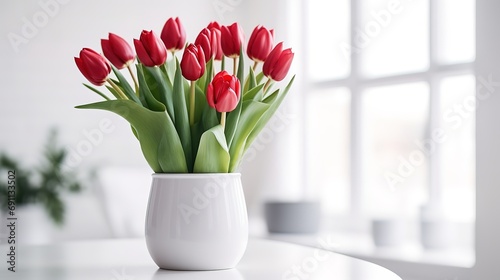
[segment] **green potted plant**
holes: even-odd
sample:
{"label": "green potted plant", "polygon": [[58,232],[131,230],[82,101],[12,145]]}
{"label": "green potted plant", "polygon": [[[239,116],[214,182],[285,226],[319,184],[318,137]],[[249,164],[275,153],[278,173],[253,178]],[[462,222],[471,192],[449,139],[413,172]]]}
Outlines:
{"label": "green potted plant", "polygon": [[[294,55],[291,49],[283,49],[283,43],[274,45],[274,31],[261,26],[256,27],[249,39],[246,54],[254,63],[252,67],[245,68],[243,29],[237,23],[225,27],[214,21],[200,32],[193,44],[186,44],[186,33],[179,18],[170,18],[165,24],[159,37],[152,31],[142,31],[139,39],[134,39],[135,53],[127,41],[113,33],[101,41],[103,55],[85,47],[75,61],[82,74],[95,86],[106,86],[113,99],[93,86],[84,85],[105,99],[101,102],[78,106],[76,108],[107,110],[119,115],[130,123],[133,135],[137,138],[145,158],[154,173],[146,220],[146,241],[152,258],[160,268],[195,270],[221,269],[235,266],[245,251],[248,235],[246,208],[238,169],[244,154],[276,111],[289,91],[294,78],[281,90],[275,82],[283,80],[287,75]],[[119,71],[126,68],[131,76],[132,83]],[[176,55],[182,51],[180,63]],[[113,71],[115,78],[109,77]]]}
{"label": "green potted plant", "polygon": [[[40,165],[35,167],[26,167],[18,160],[5,153],[0,154],[0,171],[5,172],[11,172],[15,178],[9,185],[7,181],[0,181],[0,204],[3,213],[13,217],[19,217],[21,222],[29,218],[19,213],[28,213],[30,208],[37,212],[41,207],[56,226],[63,226],[65,219],[65,205],[62,196],[65,193],[74,193],[79,192],[82,188],[82,184],[77,180],[78,176],[72,172],[65,169],[65,162],[69,153],[64,147],[60,147],[57,140],[57,132],[53,129],[48,138],[43,155],[43,159]],[[42,230],[38,228],[37,236],[25,241],[31,241],[36,242],[44,238]],[[23,233],[25,237],[29,232],[25,229]]]}

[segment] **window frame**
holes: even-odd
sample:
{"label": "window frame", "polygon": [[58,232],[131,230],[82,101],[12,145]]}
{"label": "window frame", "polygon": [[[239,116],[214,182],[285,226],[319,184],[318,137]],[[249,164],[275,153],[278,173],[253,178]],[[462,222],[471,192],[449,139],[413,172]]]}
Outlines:
{"label": "window frame", "polygon": [[[426,82],[429,87],[429,116],[426,131],[428,135],[440,126],[440,97],[438,91],[441,79],[459,75],[475,75],[475,61],[454,63],[441,63],[437,56],[437,31],[436,27],[438,2],[429,0],[429,69],[417,72],[388,75],[380,77],[367,77],[361,74],[360,52],[350,51],[350,72],[347,77],[319,81],[315,81],[308,77],[307,63],[305,68],[307,88],[313,91],[323,89],[344,87],[349,89],[351,94],[350,115],[351,128],[350,133],[350,174],[349,178],[350,186],[350,210],[349,217],[363,217],[361,195],[363,191],[362,175],[361,128],[361,97],[365,89],[372,87],[384,86],[418,82]],[[429,182],[427,186],[429,191],[429,204],[441,206],[441,195],[442,191],[440,173],[440,153],[436,152],[428,157],[429,163]],[[360,26],[360,8],[361,0],[350,0],[350,46],[356,46],[354,26]],[[304,21],[303,28],[303,34],[307,34],[308,10],[308,1],[302,1],[301,17]],[[308,48],[304,39],[301,48],[305,53],[307,58]],[[307,103],[307,97],[303,96],[304,100]]]}
{"label": "window frame", "polygon": [[[302,60],[304,77],[306,77],[303,87],[307,91],[337,87],[347,87],[351,92],[351,122],[353,126],[350,136],[352,145],[350,149],[351,163],[350,179],[351,185],[351,215],[344,218],[359,217],[361,208],[360,200],[356,199],[362,190],[360,179],[361,154],[360,135],[360,96],[364,88],[368,87],[424,81],[429,84],[430,106],[428,132],[439,126],[439,95],[435,94],[439,89],[440,80],[445,77],[470,74],[476,77],[487,77],[491,75],[500,81],[500,57],[493,54],[500,49],[500,34],[496,35],[491,34],[491,26],[500,26],[500,18],[495,11],[500,11],[500,3],[493,0],[476,0],[475,20],[476,24],[476,56],[474,61],[454,64],[441,63],[437,58],[437,31],[432,27],[436,25],[437,15],[437,1],[429,0],[429,67],[426,71],[375,78],[367,78],[360,75],[359,54],[351,51],[351,71],[347,78],[316,82],[307,77],[307,59],[306,54]],[[500,274],[500,268],[495,261],[500,257],[500,252],[495,248],[500,248],[500,223],[495,214],[500,212],[500,205],[494,198],[500,197],[500,181],[500,173],[493,166],[500,166],[500,150],[497,143],[500,143],[500,131],[492,133],[495,124],[491,117],[500,118],[500,96],[476,108],[476,219],[474,227],[475,237],[475,265],[471,267],[461,267],[388,259],[366,256],[356,256],[389,268],[405,279],[435,279],[450,280],[483,279]],[[429,195],[436,201],[440,201],[441,192],[439,186],[440,160],[438,152],[429,158]],[[351,0],[351,26],[358,26],[360,0]],[[301,10],[299,17],[303,21],[301,34],[307,34],[307,0],[300,0]],[[305,54],[308,50],[307,43],[303,40],[300,48]],[[355,46],[353,31],[351,27],[351,45]],[[303,104],[308,101],[305,93],[301,98]],[[304,136],[304,145],[307,145],[307,136]],[[307,146],[303,151],[307,154]],[[479,82],[475,82],[478,88]]]}

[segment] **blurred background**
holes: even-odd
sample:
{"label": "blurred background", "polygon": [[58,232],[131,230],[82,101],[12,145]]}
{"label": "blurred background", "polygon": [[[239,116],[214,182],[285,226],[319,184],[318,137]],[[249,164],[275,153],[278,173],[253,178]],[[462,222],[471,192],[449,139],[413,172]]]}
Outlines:
{"label": "blurred background", "polygon": [[[178,16],[186,28],[189,42],[193,41],[200,30],[213,20],[228,25],[237,21],[243,26],[247,38],[258,23],[275,30],[275,42],[282,41],[296,53],[291,72],[297,74],[297,80],[286,102],[250,150],[241,168],[249,215],[251,235],[318,246],[318,237],[334,240],[337,251],[379,263],[413,280],[436,279],[436,272],[446,267],[450,278],[475,265],[476,179],[476,107],[487,99],[476,95],[476,88],[491,90],[491,77],[476,75],[476,0],[470,0],[335,0],[248,1],[242,0],[159,1],[108,0],[104,1],[39,0],[7,1],[1,3],[0,51],[4,65],[0,79],[2,90],[0,98],[0,151],[4,157],[1,178],[7,178],[9,163],[26,172],[26,180],[37,186],[50,180],[50,171],[68,174],[59,187],[46,187],[61,199],[29,199],[19,208],[21,241],[33,244],[89,239],[142,237],[151,172],[126,122],[112,113],[75,110],[74,106],[97,101],[99,97],[81,85],[85,80],[76,67],[73,59],[84,46],[100,50],[100,39],[113,32],[132,42],[144,28],[159,34],[167,18]],[[310,228],[300,228],[301,221],[283,217],[299,224],[298,228],[269,231],[266,225],[266,203],[285,202],[299,206],[306,202],[320,207],[312,216],[318,223]],[[50,210],[53,203],[64,206]]]}

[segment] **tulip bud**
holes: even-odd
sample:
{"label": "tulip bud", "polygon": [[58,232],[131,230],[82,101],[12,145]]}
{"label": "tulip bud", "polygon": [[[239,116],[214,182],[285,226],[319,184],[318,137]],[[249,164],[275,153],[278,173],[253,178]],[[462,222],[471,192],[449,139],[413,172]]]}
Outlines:
{"label": "tulip bud", "polygon": [[213,45],[211,46],[215,46],[215,52],[213,49],[212,51],[215,60],[222,60],[223,56],[223,53],[221,45],[221,26],[216,21],[210,23],[207,27],[208,29],[212,31],[212,37]]}
{"label": "tulip bud", "polygon": [[81,73],[93,84],[97,86],[102,86],[106,81],[111,71],[111,67],[110,65],[103,56],[93,50],[88,48],[85,48],[80,51],[80,57],[75,57],[75,62]]}
{"label": "tulip bud", "polygon": [[134,39],[134,44],[136,49],[137,55],[141,63],[148,67],[159,66],[165,63],[167,56],[167,52],[164,43],[155,35],[153,31],[147,31],[143,30],[141,34],[139,40]]}
{"label": "tulip bud", "polygon": [[199,34],[196,39],[195,41],[195,45],[201,46],[204,52],[205,57],[205,61],[208,62],[214,55],[213,51],[216,51],[216,47],[215,42],[212,38],[213,36],[212,31],[206,28],[204,28]]}
{"label": "tulip bud", "polygon": [[290,68],[294,55],[290,48],[283,50],[283,42],[281,42],[270,52],[266,60],[263,65],[263,72],[265,76],[272,79],[272,80],[279,81],[283,80],[287,74]]}
{"label": "tulip bud", "polygon": [[183,55],[180,65],[183,76],[187,79],[191,81],[195,81],[199,79],[204,74],[205,70],[205,62],[206,64],[205,58],[204,51],[201,46],[193,45],[195,44],[190,44],[185,48]]}
{"label": "tulip bud", "polygon": [[215,108],[219,112],[229,112],[233,111],[236,107],[239,101],[240,97],[240,82],[237,77],[233,75],[229,75],[226,71],[222,71],[217,74],[207,88],[207,100],[210,107]]}
{"label": "tulip bud", "polygon": [[250,59],[261,62],[265,61],[273,47],[274,35],[274,30],[269,30],[259,24],[253,31],[248,42],[247,53]]}
{"label": "tulip bud", "polygon": [[221,45],[224,55],[231,58],[238,57],[240,53],[243,41],[244,41],[243,35],[243,31],[238,23],[234,23],[229,26],[221,26]]}
{"label": "tulip bud", "polygon": [[135,58],[135,55],[130,45],[121,37],[112,33],[109,33],[108,39],[101,39],[101,45],[104,55],[116,68],[121,69],[125,68],[125,67],[133,62]]}
{"label": "tulip bud", "polygon": [[184,28],[178,17],[174,18],[169,18],[166,22],[162,30],[160,37],[168,51],[175,52],[175,51],[183,49],[186,41],[186,33]]}

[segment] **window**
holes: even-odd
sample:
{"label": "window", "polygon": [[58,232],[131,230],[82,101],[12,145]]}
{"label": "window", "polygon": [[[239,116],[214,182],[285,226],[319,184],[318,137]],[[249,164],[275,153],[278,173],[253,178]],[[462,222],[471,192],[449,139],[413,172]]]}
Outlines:
{"label": "window", "polygon": [[408,0],[312,0],[303,2],[304,32],[307,36],[304,44],[308,92],[306,96],[306,179],[309,186],[314,186],[323,203],[324,211],[332,217],[360,217],[366,219],[381,217],[400,217],[414,221],[418,219],[422,205],[439,206],[449,221],[472,224],[475,218],[475,77],[474,73],[475,53],[475,1],[429,0],[412,1]]}

